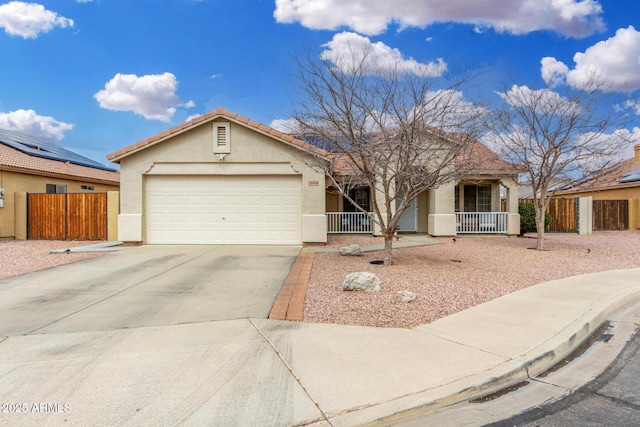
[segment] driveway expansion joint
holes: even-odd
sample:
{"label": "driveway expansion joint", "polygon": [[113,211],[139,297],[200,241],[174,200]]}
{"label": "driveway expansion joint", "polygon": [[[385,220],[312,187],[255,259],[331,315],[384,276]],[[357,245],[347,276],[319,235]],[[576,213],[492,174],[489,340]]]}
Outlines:
{"label": "driveway expansion joint", "polygon": [[328,415],[321,407],[319,403],[312,397],[310,393],[304,385],[299,377],[275,345],[251,319],[247,319],[253,326],[256,330],[264,339],[268,343],[296,381],[302,389],[307,396],[313,403],[320,412],[322,414],[323,420],[333,427]]}

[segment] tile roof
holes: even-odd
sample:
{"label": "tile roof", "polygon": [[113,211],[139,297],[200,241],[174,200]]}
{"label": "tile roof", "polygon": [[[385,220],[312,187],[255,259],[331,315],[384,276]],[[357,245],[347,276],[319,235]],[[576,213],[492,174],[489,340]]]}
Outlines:
{"label": "tile roof", "polygon": [[110,160],[117,163],[121,159],[126,156],[193,128],[202,124],[221,117],[253,129],[261,133],[269,135],[297,148],[323,156],[327,155],[327,152],[292,136],[250,119],[229,111],[223,108],[217,108],[217,109],[166,130],[160,133],[111,153],[106,157]]}
{"label": "tile roof", "polygon": [[[504,160],[495,152],[476,139],[472,138],[465,134],[448,134],[444,135],[434,134],[437,136],[444,137],[451,141],[462,140],[465,145],[463,150],[456,158],[456,163],[459,169],[467,171],[469,176],[486,175],[514,175],[523,171],[522,167],[513,164]],[[361,161],[361,159],[352,159],[345,153],[332,153],[329,157],[334,160],[334,171],[339,174],[346,175],[355,169],[354,161]]]}
{"label": "tile roof", "polygon": [[0,144],[0,170],[10,170],[25,173],[29,173],[37,175],[51,175],[80,180],[95,182],[101,182],[113,185],[119,185],[120,175],[118,171],[112,171],[79,165],[68,162],[33,156],[1,143]]}
{"label": "tile roof", "polygon": [[459,134],[449,134],[450,139],[462,138],[466,139],[467,148],[456,158],[456,162],[459,166],[475,173],[488,174],[516,174],[525,171],[523,167],[509,162],[505,160],[496,153],[481,142],[474,138],[467,136],[462,136]]}
{"label": "tile roof", "polygon": [[625,187],[640,185],[640,181],[622,183],[623,178],[629,175],[635,170],[639,168],[640,164],[636,162],[635,163],[633,158],[624,160],[615,164],[596,177],[577,184],[566,190],[557,194],[564,194],[588,191],[622,186]]}
{"label": "tile roof", "polygon": [[0,143],[6,145],[31,156],[66,162],[83,166],[111,171],[116,171],[116,168],[104,165],[87,157],[67,149],[49,140],[43,138],[25,134],[14,130],[0,129]]}

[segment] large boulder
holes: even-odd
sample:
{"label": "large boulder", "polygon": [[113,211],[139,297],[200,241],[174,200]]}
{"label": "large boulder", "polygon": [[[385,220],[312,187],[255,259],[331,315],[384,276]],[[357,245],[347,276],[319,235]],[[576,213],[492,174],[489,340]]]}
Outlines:
{"label": "large boulder", "polygon": [[398,303],[408,303],[412,301],[416,298],[416,294],[407,290],[403,290],[398,292],[395,297],[395,302]]}
{"label": "large boulder", "polygon": [[343,282],[343,291],[353,291],[376,292],[380,292],[380,280],[375,274],[368,272],[355,272],[347,275]]}
{"label": "large boulder", "polygon": [[360,256],[362,252],[361,253],[361,248],[358,244],[355,244],[344,247],[337,248],[341,256]]}

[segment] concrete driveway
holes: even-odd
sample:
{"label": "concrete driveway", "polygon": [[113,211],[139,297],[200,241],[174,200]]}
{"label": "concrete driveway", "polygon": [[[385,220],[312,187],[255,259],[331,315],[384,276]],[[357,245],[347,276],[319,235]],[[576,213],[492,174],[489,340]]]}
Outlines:
{"label": "concrete driveway", "polygon": [[266,318],[283,283],[301,248],[294,246],[163,246],[133,247],[100,257],[0,281],[0,336],[47,333],[94,331],[149,326],[160,326],[209,321],[248,318]]}

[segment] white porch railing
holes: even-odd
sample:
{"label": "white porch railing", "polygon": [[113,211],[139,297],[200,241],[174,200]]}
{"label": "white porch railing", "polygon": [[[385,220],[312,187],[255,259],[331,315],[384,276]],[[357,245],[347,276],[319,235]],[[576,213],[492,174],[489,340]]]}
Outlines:
{"label": "white porch railing", "polygon": [[372,222],[373,213],[371,212],[367,214],[360,212],[327,212],[327,232],[332,234],[343,233],[372,233]]}
{"label": "white porch railing", "polygon": [[456,212],[456,232],[462,234],[466,233],[471,234],[507,234],[507,212]]}

